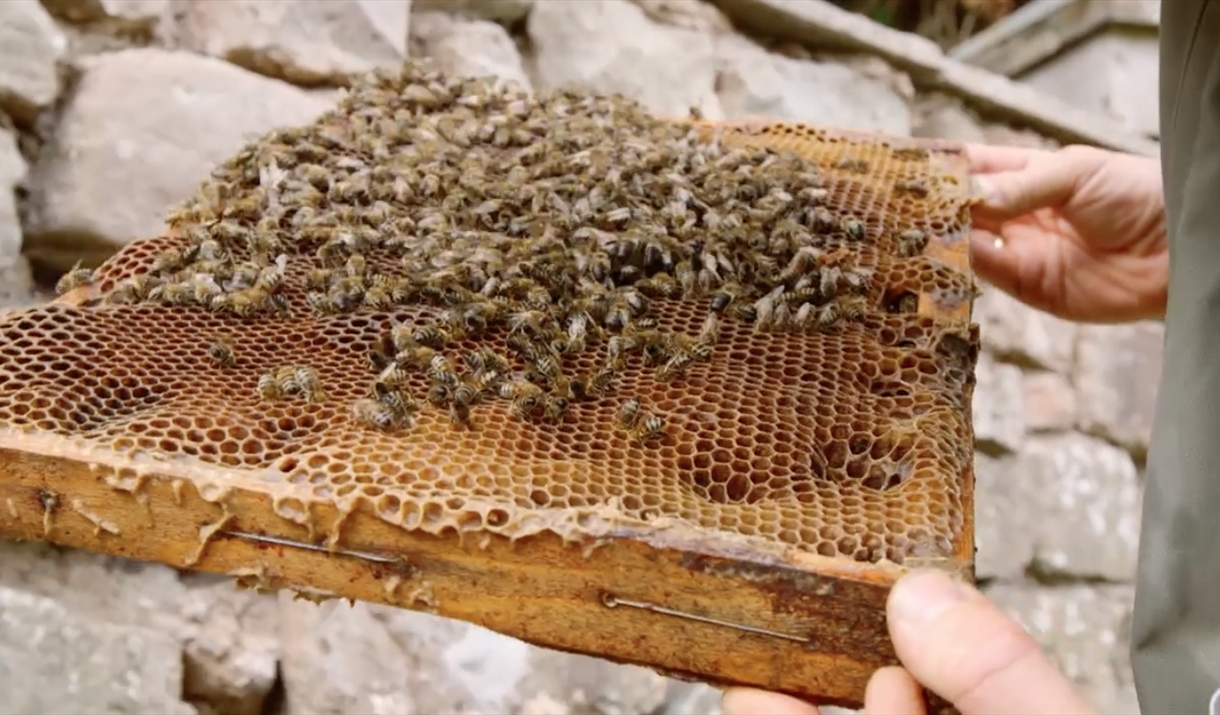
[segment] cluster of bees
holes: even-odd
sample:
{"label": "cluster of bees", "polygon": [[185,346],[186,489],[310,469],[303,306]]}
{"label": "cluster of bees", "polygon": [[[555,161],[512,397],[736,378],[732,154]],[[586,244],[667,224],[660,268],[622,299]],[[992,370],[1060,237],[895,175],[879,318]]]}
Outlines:
{"label": "cluster of bees", "polygon": [[[826,332],[860,321],[877,303],[873,277],[880,244],[877,232],[857,218],[832,212],[819,167],[790,154],[701,140],[691,126],[657,119],[630,99],[562,90],[533,96],[502,80],[450,77],[414,60],[399,70],[373,72],[313,125],[273,131],[218,168],[196,197],[168,217],[186,245],[157,256],[146,273],[120,283],[104,300],[193,306],[244,317],[262,313],[290,319],[297,304],[319,317],[423,305],[439,318],[394,326],[368,357],[375,377],[368,395],[351,407],[356,419],[380,429],[408,428],[425,404],[445,409],[455,425],[469,426],[471,409],[485,400],[508,399],[519,419],[561,420],[574,403],[604,396],[628,360],[640,358],[663,380],[678,379],[695,365],[711,360],[723,319],[752,324],[755,331]],[[299,393],[313,399],[324,392],[299,365],[263,375],[258,392],[268,400]],[[707,319],[697,336],[662,329],[658,319],[668,301],[701,301],[707,306]],[[624,401],[619,423],[643,440],[663,433],[664,419]],[[928,239],[913,230],[886,239],[897,256],[918,257]],[[604,352],[599,367],[585,375],[564,368],[565,359],[595,348]],[[425,373],[430,387],[424,395],[410,395],[404,386],[410,373]],[[91,279],[86,271],[74,271],[60,285],[67,290]],[[489,346],[455,356],[451,349],[460,340]],[[503,338],[504,353],[491,348],[492,338]],[[868,171],[859,161],[839,168]]]}

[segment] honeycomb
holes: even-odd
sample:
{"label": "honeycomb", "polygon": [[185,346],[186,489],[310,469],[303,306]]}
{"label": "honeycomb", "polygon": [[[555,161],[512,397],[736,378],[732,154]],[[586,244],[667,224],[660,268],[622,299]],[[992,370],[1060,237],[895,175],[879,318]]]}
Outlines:
{"label": "honeycomb", "polygon": [[57,303],[4,316],[0,326],[0,423],[9,433],[65,440],[83,450],[219,486],[256,483],[272,486],[278,514],[301,522],[318,502],[365,510],[407,530],[514,539],[549,531],[576,540],[615,527],[679,524],[866,564],[952,556],[970,522],[971,398],[978,332],[968,321],[975,288],[967,266],[949,259],[968,230],[969,197],[953,152],[803,126],[754,122],[733,125],[654,117],[627,98],[562,91],[533,95],[493,79],[448,77],[421,63],[368,75],[312,125],[269,132],[215,170],[194,198],[172,212],[165,236],[133,242],[96,270],[65,275]]}

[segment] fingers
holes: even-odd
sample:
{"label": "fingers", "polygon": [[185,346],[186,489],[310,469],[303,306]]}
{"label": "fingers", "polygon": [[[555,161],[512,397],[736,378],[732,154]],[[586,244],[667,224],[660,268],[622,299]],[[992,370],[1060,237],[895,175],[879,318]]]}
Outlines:
{"label": "fingers", "polygon": [[898,667],[887,667],[879,670],[873,675],[866,687],[863,715],[926,715],[921,688],[905,669]]}
{"label": "fingers", "polygon": [[745,688],[731,688],[724,693],[721,705],[724,715],[820,715],[818,708],[802,701],[783,695],[764,691]]}
{"label": "fingers", "polygon": [[1047,153],[1043,150],[1006,146],[998,146],[982,144],[966,144],[964,148],[970,172],[977,174],[987,174],[1004,171],[1013,171],[1023,169],[1028,163],[1031,157]]}
{"label": "fingers", "polygon": [[1031,271],[1025,264],[1028,252],[1020,247],[1007,244],[997,235],[985,230],[975,230],[970,236],[970,244],[972,267],[976,274],[995,287],[1028,303],[1034,308],[1042,309],[1036,292],[1030,290],[1028,275]]}
{"label": "fingers", "polygon": [[1080,185],[1099,170],[1108,156],[1106,152],[1085,147],[1072,146],[1052,153],[1042,153],[1031,157],[1024,167],[973,177],[977,187],[987,198],[974,212],[982,224],[1005,221],[1042,208],[1057,207],[1067,202]]}
{"label": "fingers", "polygon": [[897,654],[908,672],[923,685],[951,702],[965,715],[1086,715],[1096,712],[1074,690],[1070,682],[1043,656],[1038,646],[1022,628],[976,590],[937,572],[918,572],[901,579],[891,592],[887,608],[889,629]]}

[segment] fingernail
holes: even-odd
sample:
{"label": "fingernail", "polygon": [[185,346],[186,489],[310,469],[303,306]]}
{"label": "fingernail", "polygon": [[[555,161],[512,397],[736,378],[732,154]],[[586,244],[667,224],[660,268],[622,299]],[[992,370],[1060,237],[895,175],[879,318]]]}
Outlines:
{"label": "fingernail", "polygon": [[954,605],[964,600],[967,594],[963,586],[945,574],[937,571],[913,572],[899,580],[895,586],[891,595],[891,605],[895,616],[899,619],[912,624],[920,624],[933,621]]}
{"label": "fingernail", "polygon": [[972,181],[974,195],[986,202],[993,202],[996,196],[995,185],[989,178],[983,176],[973,176]]}

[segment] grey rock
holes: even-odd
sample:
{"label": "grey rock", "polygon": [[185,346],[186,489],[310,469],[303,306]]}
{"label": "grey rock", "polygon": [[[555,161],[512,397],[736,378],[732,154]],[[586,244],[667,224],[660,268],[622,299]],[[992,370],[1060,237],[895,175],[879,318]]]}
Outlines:
{"label": "grey rock", "polygon": [[1034,559],[1036,545],[1034,524],[1039,520],[1036,486],[1017,481],[1014,458],[998,459],[979,454],[975,459],[975,572],[978,579],[1019,579]]}
{"label": "grey rock", "polygon": [[44,7],[56,17],[72,23],[109,23],[110,27],[128,30],[151,30],[166,17],[171,8],[171,0],[41,0]]}
{"label": "grey rock", "polygon": [[416,12],[445,11],[451,13],[488,20],[509,26],[526,19],[534,5],[534,0],[414,0],[412,9]]}
{"label": "grey rock", "polygon": [[413,15],[411,26],[411,55],[430,58],[444,71],[461,76],[493,76],[516,83],[529,90],[531,85],[515,43],[504,27],[491,21],[462,19],[443,12],[418,12]]}
{"label": "grey rock", "polygon": [[976,367],[977,384],[973,397],[973,420],[976,449],[985,453],[995,455],[1018,451],[1025,433],[1023,381],[1022,371],[1016,366],[998,362],[988,354],[980,354]]}
{"label": "grey rock", "polygon": [[32,210],[27,243],[42,244],[49,253],[57,247],[71,253],[90,243],[113,246],[160,233],[166,210],[192,194],[214,164],[227,158],[253,137],[275,127],[309,122],[330,106],[328,102],[289,85],[257,75],[215,59],[156,49],[131,49],[83,59],[80,84],[64,111],[54,135],[44,148],[30,176]]}
{"label": "grey rock", "polygon": [[852,129],[876,131],[893,135],[909,135],[911,128],[911,117],[907,102],[891,82],[837,63],[797,59],[770,52],[753,41],[738,35],[724,35],[716,39],[717,73],[717,93],[727,118],[758,116],[815,123]]}
{"label": "grey rock", "polygon": [[1081,328],[1077,348],[1077,361],[1074,380],[1078,392],[1079,426],[1087,432],[1117,443],[1139,456],[1146,454],[1150,438],[1161,372],[1164,328],[1160,322],[1143,322],[1129,325],[1109,326],[1088,325]]}
{"label": "grey rock", "polygon": [[22,243],[22,233],[15,189],[26,177],[28,167],[19,151],[15,135],[0,126],[0,259],[14,260],[20,252]]}
{"label": "grey rock", "polygon": [[997,288],[985,285],[982,294],[974,303],[974,320],[979,324],[984,349],[1007,361],[1067,373],[1072,369],[1074,345],[1078,326],[1045,313],[1033,310]]}
{"label": "grey rock", "polygon": [[274,3],[255,0],[226,0],[222,2],[192,0],[185,15],[183,26],[188,47],[228,61],[255,72],[301,84],[337,83],[353,73],[362,73],[378,67],[398,64],[406,57],[411,6],[410,0],[280,0]]}
{"label": "grey rock", "polygon": [[596,713],[600,715],[632,715],[657,712],[666,702],[670,680],[649,669],[634,666],[620,665],[596,658],[559,652],[530,646],[527,666],[528,674],[518,687],[519,692],[527,697],[543,694],[572,705],[575,711]]}
{"label": "grey rock", "polygon": [[985,137],[982,122],[964,107],[960,100],[943,95],[936,95],[932,97],[921,97],[914,110],[915,116],[912,135],[918,137],[944,139],[972,143],[984,143]]}
{"label": "grey rock", "polygon": [[579,2],[545,2],[537,4],[528,17],[527,28],[533,51],[529,66],[535,87],[546,89],[569,87],[605,93],[621,93],[639,101],[653,111],[674,116],[686,116],[691,107],[699,107],[709,119],[719,116],[720,109],[714,95],[715,69],[712,38],[703,33],[659,24],[649,19],[641,8],[627,0],[583,0]]}
{"label": "grey rock", "polygon": [[[232,579],[195,574],[181,580],[174,568],[32,543],[0,542],[0,591],[9,588],[54,600],[59,606],[83,621],[130,629],[149,629],[174,643],[173,661],[180,668],[175,693],[184,693],[202,713],[259,714],[275,683],[278,648],[278,608],[276,599],[234,589]],[[145,707],[140,712],[160,712],[156,707]],[[54,712],[91,712],[95,711],[63,709]]]}
{"label": "grey rock", "polygon": [[202,710],[219,715],[261,715],[276,683],[280,649],[279,607],[276,597],[235,589],[231,578],[191,575],[184,578],[185,592],[178,605],[183,625],[176,631],[184,642],[184,696]]}
{"label": "grey rock", "polygon": [[1157,155],[1158,144],[1125,128],[1116,122],[1070,105],[1022,83],[949,58],[930,40],[877,23],[861,13],[852,12],[826,0],[711,0],[740,26],[758,36],[791,41],[828,50],[843,50],[876,55],[911,75],[916,84],[925,89],[938,89],[963,98],[980,110],[1007,118],[1068,142],[1093,144],[1117,150],[1148,155]]}
{"label": "grey rock", "polygon": [[152,712],[179,715],[194,715],[196,711],[178,698],[182,683],[182,658],[175,638],[147,628],[111,625],[76,615],[51,598],[0,586],[0,713],[16,715],[31,713],[96,713],[104,715],[137,712]]}
{"label": "grey rock", "polygon": [[976,575],[984,579],[1017,579],[1030,568],[1047,577],[1095,578],[1118,582],[1129,581],[1134,573],[1138,535],[1141,490],[1136,469],[1128,453],[1103,441],[1075,433],[1027,437],[1018,455],[998,460],[979,453],[975,460]]}
{"label": "grey rock", "polygon": [[1128,653],[1133,588],[1123,585],[1097,587],[1078,585],[1050,588],[1041,588],[1028,585],[997,584],[987,590],[987,595],[1022,624],[1040,644],[1044,651],[1077,686],[1081,693],[1104,713],[1138,713]]}
{"label": "grey rock", "polygon": [[616,665],[602,660],[541,649],[480,627],[419,612],[360,603],[352,607],[334,602],[315,605],[282,597],[283,673],[290,715],[309,713],[371,713],[402,714],[444,712],[530,712],[538,715],[576,713],[643,713],[656,711],[664,704],[668,685],[666,679],[646,669]]}
{"label": "grey rock", "polygon": [[1070,434],[1028,438],[1008,479],[1013,480],[1013,487],[1024,492],[1013,504],[1022,504],[1021,523],[1013,524],[1009,533],[1029,532],[1035,535],[1035,558],[1033,564],[1038,572],[1127,582],[1134,576],[1139,530],[1141,491],[1137,470],[1128,453],[1104,441],[1074,433]]}
{"label": "grey rock", "polygon": [[732,24],[724,13],[713,5],[703,0],[631,0],[642,9],[650,19],[663,24],[708,33],[727,33],[733,30]]}
{"label": "grey rock", "polygon": [[22,120],[30,121],[42,110],[50,106],[57,98],[61,89],[59,66],[64,59],[68,48],[67,38],[59,29],[52,18],[37,0],[6,0],[0,3],[0,109]]}
{"label": "grey rock", "polygon": [[677,681],[671,681],[665,704],[661,710],[661,715],[722,715],[721,703],[723,694],[721,689],[702,683],[689,683]]}
{"label": "grey rock", "polygon": [[1024,413],[1027,431],[1035,432],[1068,431],[1076,425],[1077,401],[1075,389],[1067,377],[1057,373],[1046,371],[1034,371],[1023,374]]}

